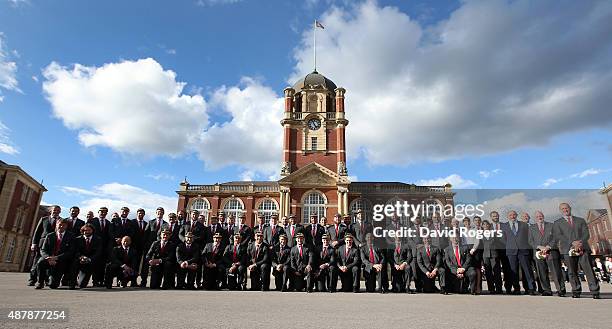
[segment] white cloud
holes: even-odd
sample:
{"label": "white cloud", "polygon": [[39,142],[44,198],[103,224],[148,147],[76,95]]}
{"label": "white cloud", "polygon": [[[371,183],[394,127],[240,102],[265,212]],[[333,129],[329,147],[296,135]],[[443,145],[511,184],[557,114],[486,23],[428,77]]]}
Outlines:
{"label": "white cloud", "polygon": [[19,154],[19,150],[13,145],[12,144],[9,137],[10,129],[1,122],[0,123],[0,153],[4,153],[10,155],[15,155]]}
{"label": "white cloud", "polygon": [[64,193],[71,194],[79,194],[85,198],[78,203],[83,213],[90,210],[96,212],[101,206],[105,206],[109,208],[109,213],[120,211],[121,207],[126,206],[130,208],[131,212],[131,217],[134,217],[137,209],[144,208],[148,218],[154,215],[156,208],[161,206],[166,210],[166,214],[170,212],[175,212],[177,207],[177,198],[174,196],[167,196],[151,192],[135,186],[113,182],[111,183],[96,186],[89,190],[77,187],[62,186],[61,189]]}
{"label": "white cloud", "polygon": [[471,180],[462,178],[459,174],[452,174],[451,175],[428,180],[421,180],[417,182],[417,185],[434,186],[442,186],[450,183],[453,187],[458,189],[463,188],[470,188],[475,187],[478,185]]}
{"label": "white cloud", "polygon": [[488,179],[488,178],[496,175],[501,172],[501,169],[497,168],[490,171],[482,170],[484,171],[479,171],[479,175],[484,179]]}
{"label": "white cloud", "polygon": [[217,106],[221,108],[231,116],[230,121],[220,124],[213,124],[203,135],[199,155],[209,168],[216,169],[230,165],[235,165],[270,175],[279,170],[281,158],[282,138],[282,130],[280,123],[283,111],[283,100],[271,88],[264,86],[258,81],[248,78],[243,78],[240,86],[218,88],[214,93],[210,102],[212,106]]}
{"label": "white cloud", "polygon": [[157,181],[162,180],[176,180],[175,176],[165,173],[160,173],[158,174],[147,174],[145,177],[153,179]]}
{"label": "white cloud", "polygon": [[0,31],[0,88],[7,90],[13,90],[11,91],[21,92],[18,86],[18,83],[16,75],[18,68],[16,62],[9,60],[9,53],[6,47],[4,39],[4,34]]}
{"label": "white cloud", "polygon": [[251,181],[255,180],[252,178],[256,175],[255,174],[253,171],[247,170],[240,174],[240,177],[242,181]]}
{"label": "white cloud", "polygon": [[[608,109],[612,99],[608,86],[612,84],[612,35],[609,31],[611,26],[612,3],[604,2],[579,2],[560,7],[555,1],[542,1],[535,3],[528,1],[466,1],[447,19],[428,29],[395,7],[382,7],[370,1],[351,7],[334,7],[319,17],[326,29],[317,33],[318,71],[347,89],[346,108],[350,123],[347,133],[349,156],[353,158],[363,154],[371,164],[405,164],[421,161],[439,161],[473,155],[491,154],[529,146],[543,146],[556,135],[597,127],[609,127],[612,122]],[[312,70],[312,30],[303,32],[302,42],[295,52],[296,66],[289,80],[291,84]]]}
{"label": "white cloud", "polygon": [[198,6],[203,7],[211,6],[220,5],[234,4],[243,1],[241,0],[198,0],[194,3]]}
{"label": "white cloud", "polygon": [[100,67],[88,67],[76,63],[71,69],[53,62],[45,68],[43,74],[44,78],[43,89],[47,98],[52,105],[53,115],[62,120],[65,126],[79,132],[79,140],[85,147],[98,146],[106,146],[120,152],[129,154],[166,155],[176,156],[190,150],[200,137],[201,131],[208,123],[205,99],[200,95],[186,95],[182,93],[185,83],[176,81],[176,74],[170,70],[164,70],[161,65],[151,58],[134,61],[124,61],[117,63],[106,64]]}
{"label": "white cloud", "polygon": [[549,187],[560,182],[572,179],[584,178],[590,176],[608,172],[612,171],[612,168],[608,169],[589,168],[580,172],[569,175],[565,177],[557,178],[548,178],[542,185],[542,187]]}

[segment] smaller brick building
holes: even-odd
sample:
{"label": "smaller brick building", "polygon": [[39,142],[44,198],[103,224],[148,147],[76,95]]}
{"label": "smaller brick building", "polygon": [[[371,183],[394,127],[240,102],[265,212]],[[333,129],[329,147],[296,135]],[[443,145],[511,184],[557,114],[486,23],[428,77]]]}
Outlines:
{"label": "smaller brick building", "polygon": [[26,265],[31,236],[36,225],[43,192],[47,191],[43,185],[34,179],[17,165],[10,165],[0,160],[0,271],[23,271]]}
{"label": "smaller brick building", "polygon": [[602,194],[605,200],[606,209],[592,209],[588,211],[586,219],[590,235],[589,243],[594,255],[608,255],[612,254],[612,184],[600,189],[600,194]]}

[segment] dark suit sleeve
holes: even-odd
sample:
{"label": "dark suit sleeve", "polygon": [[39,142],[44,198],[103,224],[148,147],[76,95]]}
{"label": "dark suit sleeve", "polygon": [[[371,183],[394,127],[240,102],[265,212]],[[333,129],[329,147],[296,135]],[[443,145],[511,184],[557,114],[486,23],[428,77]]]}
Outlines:
{"label": "dark suit sleeve", "polygon": [[37,245],[40,249],[40,245],[39,245],[42,235],[44,229],[43,224],[43,223],[45,219],[43,216],[38,222],[35,230],[34,233],[32,241],[32,244]]}
{"label": "dark suit sleeve", "polygon": [[263,250],[259,251],[264,253],[264,254],[261,260],[256,263],[257,266],[260,266],[269,262],[269,247],[266,245],[262,245],[261,249]]}
{"label": "dark suit sleeve", "polygon": [[348,264],[346,264],[346,266],[348,269],[352,269],[353,267],[358,266],[360,265],[361,261],[359,254],[359,252],[355,252],[355,256],[353,258],[353,262]]}

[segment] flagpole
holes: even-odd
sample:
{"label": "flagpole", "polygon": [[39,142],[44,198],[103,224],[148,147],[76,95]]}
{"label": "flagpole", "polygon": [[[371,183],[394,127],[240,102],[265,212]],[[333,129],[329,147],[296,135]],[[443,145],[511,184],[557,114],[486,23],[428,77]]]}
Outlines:
{"label": "flagpole", "polygon": [[314,66],[314,71],[316,71],[316,30],[317,28],[316,23],[316,19],[313,26],[314,33],[313,44]]}

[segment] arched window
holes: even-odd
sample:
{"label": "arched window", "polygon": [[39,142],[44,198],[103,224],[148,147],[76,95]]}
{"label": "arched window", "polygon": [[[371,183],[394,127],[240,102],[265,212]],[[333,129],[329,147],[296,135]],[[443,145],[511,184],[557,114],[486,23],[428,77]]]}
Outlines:
{"label": "arched window", "polygon": [[[200,214],[204,215],[205,220],[208,221],[208,218],[210,209],[210,205],[208,201],[204,198],[198,198],[193,201],[189,210],[191,210],[189,211],[195,210],[199,211]],[[188,215],[188,218],[191,218],[190,215]]]}
{"label": "arched window", "polygon": [[425,218],[430,219],[432,218],[434,214],[438,214],[439,218],[442,218],[443,213],[444,209],[442,205],[442,203],[435,199],[428,199],[425,203]]}
{"label": "arched window", "polygon": [[8,247],[5,260],[6,263],[11,263],[13,260],[14,251],[16,246],[16,238],[13,238],[8,246]]}
{"label": "arched window", "polygon": [[403,200],[398,197],[395,197],[387,201],[385,205],[390,205],[394,207],[394,210],[397,205],[397,202],[401,203],[400,204],[400,214],[399,219],[400,223],[402,223],[407,224],[410,219],[412,215],[410,203],[408,203],[407,208],[408,217],[404,212],[404,206],[405,200]]}
{"label": "arched window", "polygon": [[359,198],[355,200],[350,204],[350,212],[353,223],[356,222],[356,213],[358,210],[362,210],[363,212],[362,218],[366,221],[371,221],[372,217],[372,203],[369,199]]}
{"label": "arched window", "polygon": [[272,214],[278,213],[278,207],[276,203],[273,199],[264,199],[258,206],[258,215],[263,214],[265,218],[265,223],[269,225]]}
{"label": "arched window", "polygon": [[244,206],[240,199],[236,198],[230,198],[225,204],[223,208],[223,210],[226,216],[229,217],[232,215],[238,218],[238,216],[244,212]]}
{"label": "arched window", "polygon": [[325,216],[326,205],[326,201],[323,195],[319,192],[309,192],[304,198],[303,205],[302,219],[303,223],[308,223],[311,215],[313,214],[317,215],[317,218],[320,218],[321,216]]}

